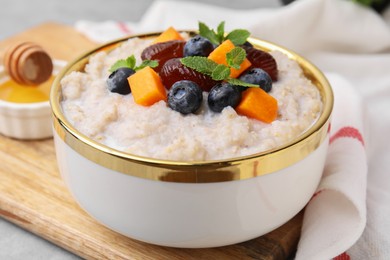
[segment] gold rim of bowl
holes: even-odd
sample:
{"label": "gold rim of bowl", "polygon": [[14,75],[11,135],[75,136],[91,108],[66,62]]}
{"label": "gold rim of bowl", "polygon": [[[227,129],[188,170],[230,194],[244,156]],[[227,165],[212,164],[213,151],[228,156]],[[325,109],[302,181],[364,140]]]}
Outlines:
{"label": "gold rim of bowl", "polygon": [[[271,51],[276,50],[286,54],[290,58],[298,62],[307,78],[315,84],[320,92],[323,104],[323,109],[319,117],[310,128],[286,144],[275,149],[246,156],[214,161],[172,161],[149,158],[123,152],[109,147],[93,140],[84,135],[74,128],[65,117],[62,111],[60,103],[62,98],[60,80],[72,71],[82,71],[92,55],[100,51],[109,51],[130,38],[138,37],[146,39],[156,37],[160,32],[155,33],[135,35],[114,41],[101,46],[86,53],[67,65],[58,75],[53,83],[50,99],[53,115],[54,130],[63,141],[76,152],[91,161],[106,168],[132,176],[157,181],[189,183],[208,183],[241,180],[272,173],[285,168],[303,159],[319,147],[325,141],[329,130],[330,118],[333,107],[333,94],[329,83],[321,71],[311,63],[297,54],[273,43],[254,38],[248,39],[255,47],[265,51]],[[93,171],[90,178],[93,179]]]}

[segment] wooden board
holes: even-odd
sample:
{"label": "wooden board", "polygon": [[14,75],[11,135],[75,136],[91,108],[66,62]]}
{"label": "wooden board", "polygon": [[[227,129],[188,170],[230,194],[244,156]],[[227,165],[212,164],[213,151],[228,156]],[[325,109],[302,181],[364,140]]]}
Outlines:
{"label": "wooden board", "polygon": [[[106,228],[98,223],[88,215],[75,203],[59,175],[56,163],[55,152],[52,139],[36,141],[21,141],[5,137],[0,135],[0,216],[82,257],[89,259],[286,259],[295,252],[300,233],[302,218],[302,212],[286,224],[274,231],[259,238],[235,245],[208,249],[178,249],[151,245],[125,237]],[[18,40],[27,40],[36,42],[45,47],[53,58],[70,60],[96,45],[78,33],[71,27],[53,23],[45,23],[14,37],[0,42],[0,57],[8,45]]]}

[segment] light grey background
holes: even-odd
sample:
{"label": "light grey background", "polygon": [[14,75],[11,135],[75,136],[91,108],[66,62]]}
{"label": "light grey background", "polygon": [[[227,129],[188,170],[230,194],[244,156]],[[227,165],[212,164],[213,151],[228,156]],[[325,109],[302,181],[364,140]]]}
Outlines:
{"label": "light grey background", "polygon": [[[27,29],[30,27],[46,21],[56,21],[72,25],[76,21],[82,19],[95,21],[112,20],[137,22],[141,17],[153,0],[50,0],[0,0],[0,40]],[[230,8],[249,9],[263,7],[277,7],[281,5],[281,1],[277,0],[192,0],[195,2],[206,3]]]}
{"label": "light grey background", "polygon": [[[4,39],[46,21],[53,21],[72,25],[79,19],[95,21],[113,20],[137,22],[141,17],[153,0],[41,0],[0,0],[0,40]],[[0,260],[39,259],[47,260],[78,259],[78,257],[37,236],[36,236],[1,218],[0,219]],[[199,2],[232,8],[247,9],[265,7],[280,7],[282,3],[278,0],[200,0]]]}

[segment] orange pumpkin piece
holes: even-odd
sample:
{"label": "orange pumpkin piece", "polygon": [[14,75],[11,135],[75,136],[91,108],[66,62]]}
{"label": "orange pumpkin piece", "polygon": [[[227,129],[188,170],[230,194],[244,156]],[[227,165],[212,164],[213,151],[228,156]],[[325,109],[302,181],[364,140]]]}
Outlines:
{"label": "orange pumpkin piece", "polygon": [[146,67],[140,70],[139,70],[128,78],[128,80],[134,100],[137,104],[145,106],[150,106],[159,101],[163,100],[167,101],[167,96],[166,91],[158,74],[150,67]]}
{"label": "orange pumpkin piece", "polygon": [[[219,64],[228,65],[226,57],[226,54],[236,47],[235,46],[229,39],[227,40],[226,40],[222,43],[209,54],[208,58]],[[241,64],[239,69],[230,68],[231,71],[230,76],[232,78],[236,78],[244,71],[251,66],[251,62],[246,58],[245,59]]]}
{"label": "orange pumpkin piece", "polygon": [[163,32],[156,38],[154,39],[153,44],[157,43],[170,41],[175,40],[184,40],[184,39],[177,30],[172,27],[170,27]]}
{"label": "orange pumpkin piece", "polygon": [[273,97],[260,88],[250,87],[242,93],[242,98],[240,102],[236,108],[237,113],[252,118],[262,121],[266,123],[270,123],[276,119],[278,107],[277,100]]}

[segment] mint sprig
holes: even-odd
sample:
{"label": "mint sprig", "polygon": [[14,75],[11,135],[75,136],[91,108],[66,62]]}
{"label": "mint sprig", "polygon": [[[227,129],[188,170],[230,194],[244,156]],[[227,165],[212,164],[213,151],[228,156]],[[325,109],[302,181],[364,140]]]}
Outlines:
{"label": "mint sprig", "polygon": [[210,40],[211,43],[215,45],[219,45],[221,42],[217,33],[216,33],[205,24],[201,22],[200,21],[198,25],[199,27],[199,34],[204,37]]}
{"label": "mint sprig", "polygon": [[250,32],[246,30],[242,29],[237,29],[232,31],[225,37],[225,41],[227,39],[231,40],[233,44],[237,45],[241,45],[245,43],[246,42],[248,37],[250,36]]}
{"label": "mint sprig", "polygon": [[[182,64],[196,71],[209,76],[216,81],[226,81],[234,85],[249,87],[259,87],[259,85],[249,83],[236,79],[230,78],[230,68],[234,68],[239,69],[241,64],[245,58],[245,50],[239,47],[236,47],[226,54],[228,66],[223,64],[219,64],[210,59],[206,57],[196,56],[190,56],[182,58],[180,60]],[[244,56],[242,59],[242,52],[244,52]]]}
{"label": "mint sprig", "polygon": [[154,68],[158,66],[159,64],[157,60],[143,60],[141,64],[140,65],[135,67],[134,70],[136,71],[148,66],[152,68]]}
{"label": "mint sprig", "polygon": [[239,69],[240,68],[240,64],[244,61],[246,57],[246,53],[244,49],[240,47],[236,47],[226,54],[227,62],[229,66],[235,69]]}
{"label": "mint sprig", "polygon": [[125,59],[121,59],[117,61],[113,64],[109,70],[109,72],[113,72],[118,69],[124,67],[132,69],[135,71],[136,71],[148,66],[152,68],[154,68],[158,66],[158,61],[154,60],[145,60],[138,66],[136,66],[136,59],[133,54],[131,56]]}
{"label": "mint sprig", "polygon": [[207,26],[205,23],[201,22],[198,23],[199,30],[199,34],[204,37],[210,40],[211,43],[215,45],[219,45],[220,44],[225,40],[229,39],[235,45],[241,45],[245,43],[250,35],[250,32],[244,29],[236,29],[230,32],[225,36],[225,23],[224,21],[219,24],[217,28],[217,32]]}
{"label": "mint sprig", "polygon": [[217,30],[217,34],[219,42],[222,43],[224,41],[225,31],[225,22],[223,21],[218,25]]}
{"label": "mint sprig", "polygon": [[217,65],[213,71],[212,70],[211,77],[212,79],[218,81],[224,80],[229,78],[230,74],[230,70],[228,66],[222,64],[218,64],[220,65]]}
{"label": "mint sprig", "polygon": [[258,85],[254,84],[245,82],[241,80],[234,78],[227,78],[229,79],[225,80],[233,85],[237,85],[245,87],[261,87]]}

